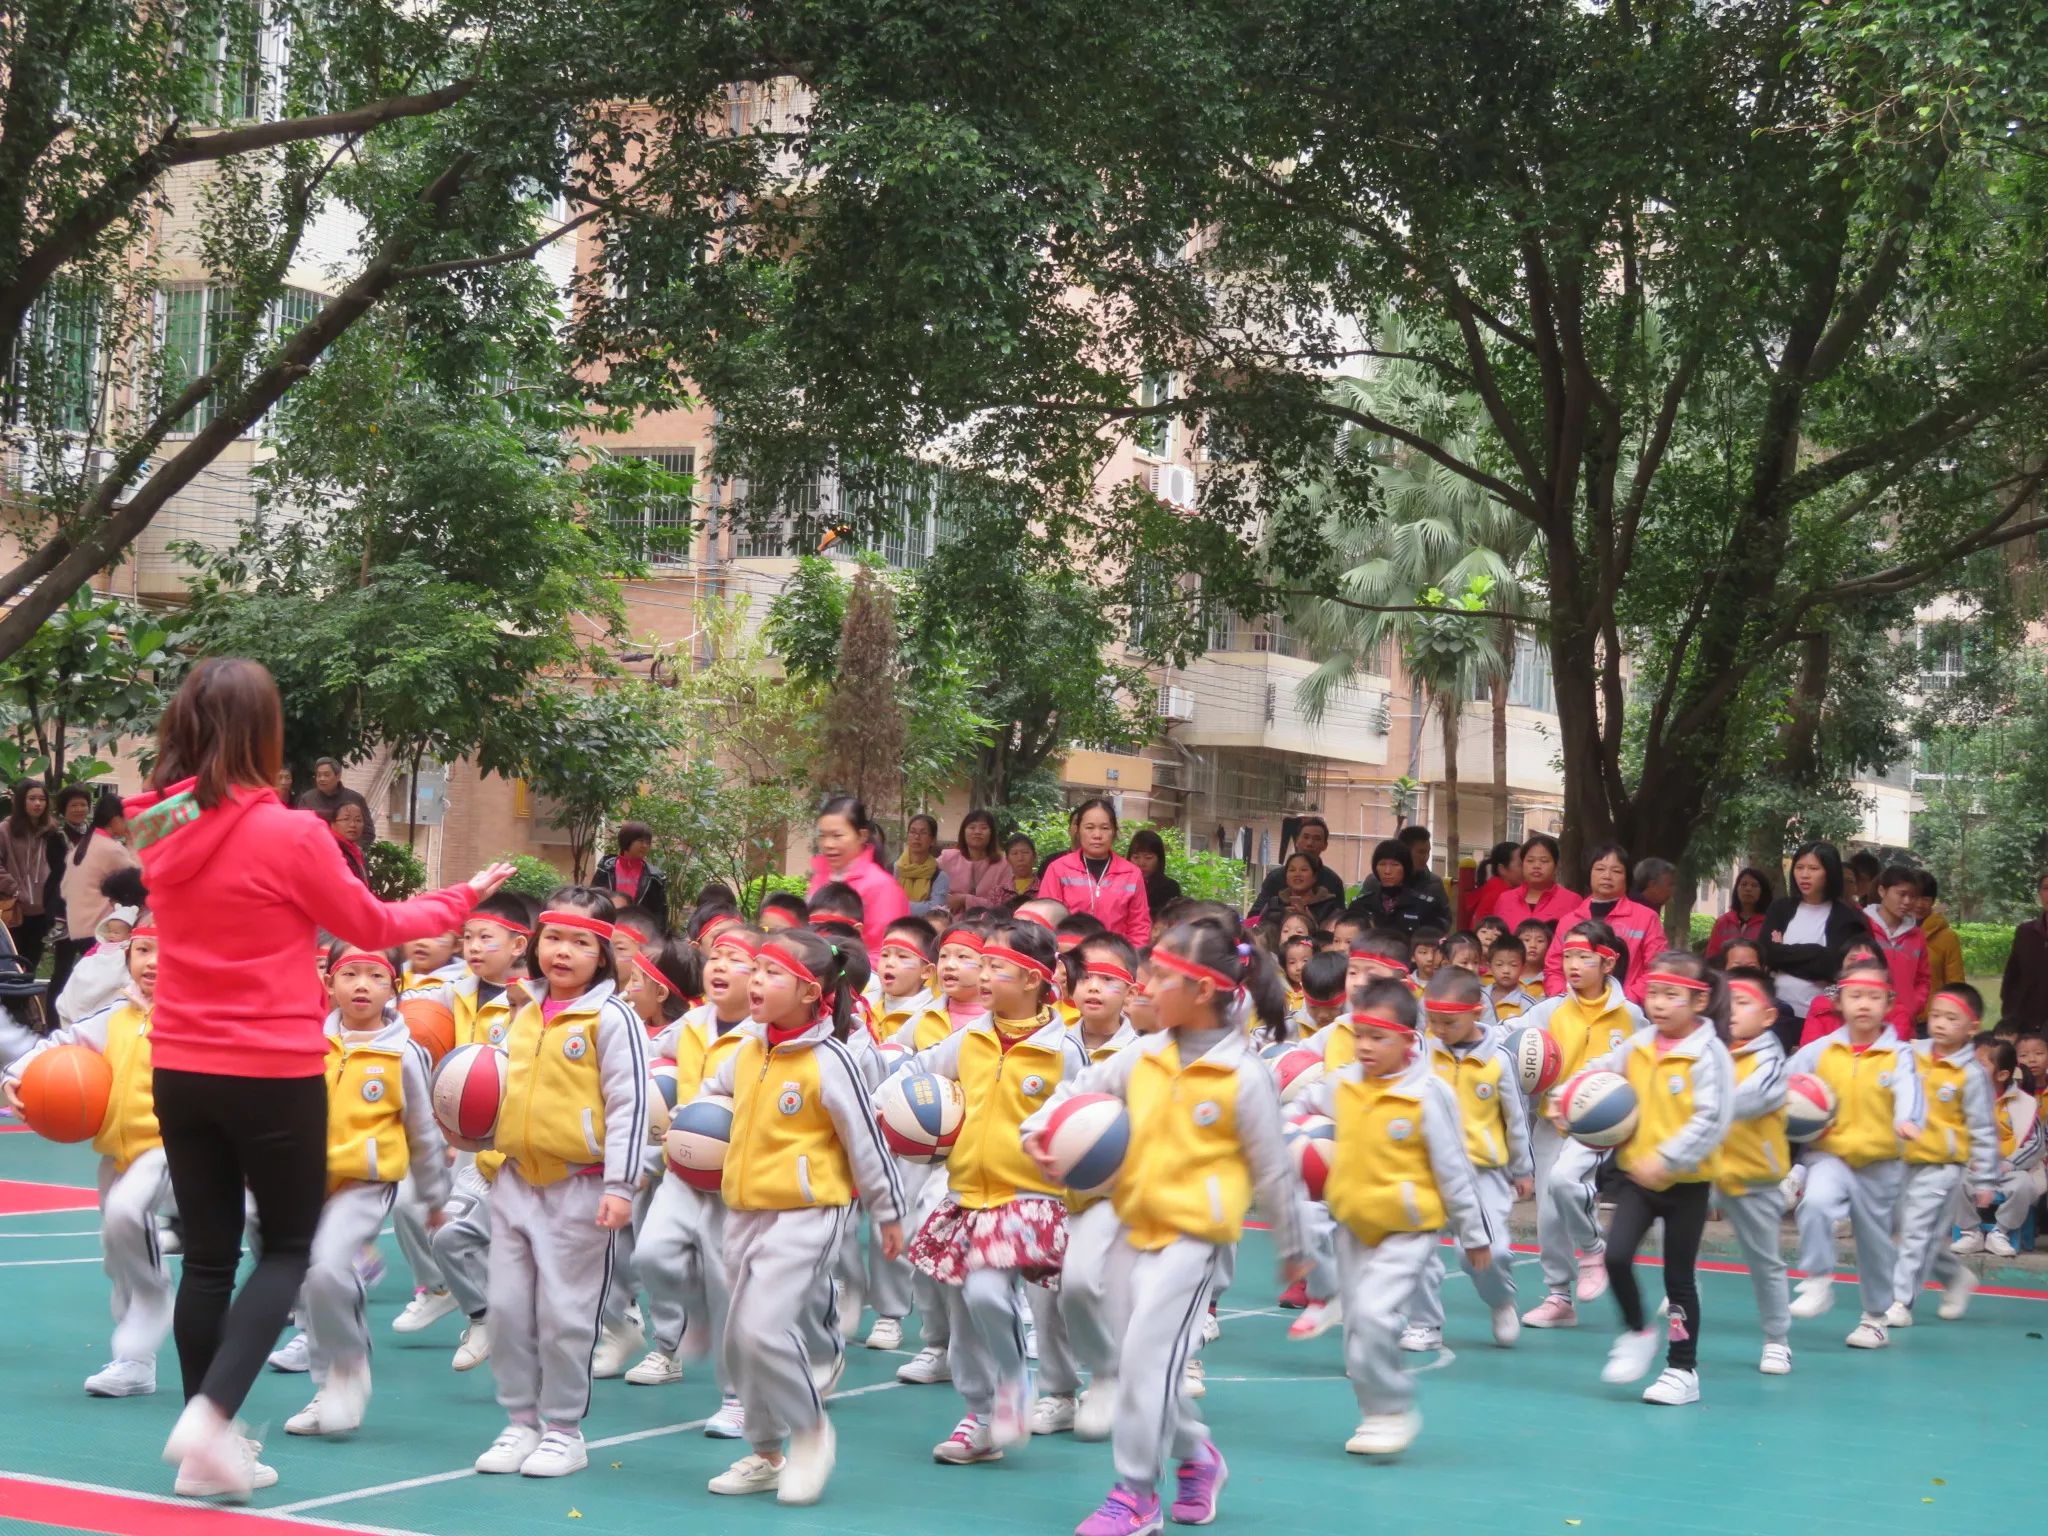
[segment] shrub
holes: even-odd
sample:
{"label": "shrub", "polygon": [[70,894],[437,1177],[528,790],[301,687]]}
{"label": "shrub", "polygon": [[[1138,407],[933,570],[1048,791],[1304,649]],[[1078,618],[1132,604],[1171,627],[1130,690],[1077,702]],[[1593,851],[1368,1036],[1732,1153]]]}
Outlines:
{"label": "shrub", "polygon": [[809,881],[804,875],[773,874],[759,876],[748,882],[740,894],[742,911],[749,917],[758,917],[762,901],[771,893],[782,892],[804,897],[808,889]]}
{"label": "shrub", "polygon": [[372,892],[384,901],[404,900],[419,893],[426,883],[426,869],[419,857],[405,845],[377,839],[367,855],[367,882]]}
{"label": "shrub", "polygon": [[2011,925],[1992,923],[1964,923],[1956,925],[1955,930],[1962,948],[1965,973],[1972,977],[1997,976],[2002,974],[2010,954],[2014,930]]}
{"label": "shrub", "polygon": [[545,860],[531,855],[500,854],[500,860],[514,864],[516,870],[506,883],[505,888],[531,897],[536,900],[543,900],[568,880],[561,871]]}

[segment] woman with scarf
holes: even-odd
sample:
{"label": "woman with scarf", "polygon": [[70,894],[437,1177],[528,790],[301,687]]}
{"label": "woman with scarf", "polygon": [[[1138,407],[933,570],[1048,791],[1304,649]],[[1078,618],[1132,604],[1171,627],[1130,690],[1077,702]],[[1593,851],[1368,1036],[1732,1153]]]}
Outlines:
{"label": "woman with scarf", "polygon": [[906,831],[906,848],[894,865],[897,880],[909,901],[912,914],[921,917],[942,917],[949,909],[950,875],[940,862],[937,850],[939,826],[935,818],[920,812],[909,819]]}

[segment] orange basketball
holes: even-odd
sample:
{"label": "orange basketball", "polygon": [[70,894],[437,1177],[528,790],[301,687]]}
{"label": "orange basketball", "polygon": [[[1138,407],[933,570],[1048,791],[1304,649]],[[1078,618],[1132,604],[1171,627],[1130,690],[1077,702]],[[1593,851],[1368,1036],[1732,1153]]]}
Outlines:
{"label": "orange basketball", "polygon": [[25,1119],[30,1128],[51,1141],[67,1143],[85,1142],[97,1135],[106,1117],[112,1084],[112,1072],[104,1057],[84,1045],[68,1044],[51,1047],[35,1056],[23,1071],[17,1085]]}
{"label": "orange basketball", "polygon": [[417,996],[402,1000],[399,1006],[412,1038],[426,1050],[432,1063],[438,1063],[455,1044],[454,1023],[451,1009],[431,997]]}

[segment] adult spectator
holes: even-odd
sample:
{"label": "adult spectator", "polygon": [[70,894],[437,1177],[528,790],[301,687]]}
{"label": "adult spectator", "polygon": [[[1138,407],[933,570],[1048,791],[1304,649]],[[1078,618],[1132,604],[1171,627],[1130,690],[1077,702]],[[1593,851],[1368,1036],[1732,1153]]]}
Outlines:
{"label": "adult spectator", "polygon": [[1013,833],[1004,845],[1009,892],[998,905],[1006,905],[1012,901],[1029,896],[1041,880],[1037,851],[1031,838],[1021,832]]}
{"label": "adult spectator", "polygon": [[1917,871],[1917,891],[1914,907],[1928,949],[1931,992],[1966,979],[1960,939],[1944,913],[1937,909],[1939,890],[1937,878],[1928,870]]}
{"label": "adult spectator", "polygon": [[1813,842],[1799,848],[1792,863],[1793,892],[1773,902],[1765,913],[1763,955],[1766,967],[1776,975],[1779,1001],[1803,1022],[1820,993],[1835,981],[1843,947],[1853,939],[1871,940],[1871,924],[1857,908],[1844,899],[1844,871],[1838,851],[1831,843]]}
{"label": "adult spectator", "polygon": [[[1323,862],[1331,838],[1326,820],[1320,815],[1310,814],[1302,818],[1295,837],[1295,849],[1310,856],[1317,865],[1317,883],[1342,902],[1346,894],[1343,878]],[[1267,908],[1284,884],[1285,863],[1269,872],[1254,899],[1250,910],[1257,912]]]}
{"label": "adult spectator", "polygon": [[1155,916],[1173,902],[1181,899],[1183,891],[1179,883],[1168,874],[1166,847],[1159,833],[1148,826],[1134,833],[1128,846],[1127,856],[1144,878],[1148,906]]}
{"label": "adult spectator", "polygon": [[1417,824],[1410,824],[1397,833],[1397,839],[1408,849],[1411,871],[1410,884],[1436,901],[1443,910],[1448,924],[1453,909],[1446,883],[1431,867],[1432,835],[1428,828]]}
{"label": "adult spectator", "polygon": [[863,938],[871,954],[877,951],[889,925],[910,914],[909,902],[901,886],[877,858],[883,845],[862,801],[848,794],[827,798],[816,819],[817,856],[812,860],[811,894],[827,882],[842,882],[852,887],[863,902]]}
{"label": "adult spectator", "polygon": [[1520,845],[1509,840],[1493,846],[1479,872],[1484,876],[1474,893],[1470,914],[1470,926],[1474,926],[1493,911],[1500,898],[1520,883]]}
{"label": "adult spectator", "polygon": [[638,820],[620,824],[617,835],[617,852],[599,860],[592,882],[597,888],[616,892],[624,903],[634,903],[650,914],[665,934],[669,925],[669,901],[665,873],[651,863],[652,829]]}
{"label": "adult spectator", "polygon": [[[161,719],[151,790],[125,807],[148,885],[163,958],[151,1026],[154,1104],[183,1233],[183,1256],[173,1329],[188,1401],[166,1446],[181,1495],[240,1498],[277,1480],[233,1421],[300,1291],[327,1186],[326,999],[313,958],[316,933],[325,929],[356,945],[378,949],[459,928],[478,900],[496,890],[513,871],[504,863],[482,870],[467,883],[396,904],[381,903],[350,875],[330,830],[283,808],[274,792],[284,733],[279,698],[268,672],[251,660],[215,658],[194,666]],[[237,1299],[232,1293],[242,1253],[246,1200],[254,1201],[260,1254]]]}
{"label": "adult spectator", "polygon": [[[1667,946],[1657,910],[1628,896],[1629,862],[1627,852],[1619,844],[1607,843],[1592,848],[1588,866],[1588,895],[1558,920],[1557,933],[1563,936],[1579,923],[1592,919],[1606,924],[1622,943],[1626,957],[1624,992],[1629,1000],[1639,1004],[1644,1000],[1651,960]],[[1545,956],[1545,987],[1550,996],[1560,996],[1565,989],[1562,967],[1564,945],[1553,942]]]}
{"label": "adult spectator", "polygon": [[[53,966],[49,997],[58,997],[77,961],[94,943],[90,929],[82,931],[69,926],[68,901],[60,895],[50,933]],[[55,815],[58,829],[65,841],[67,862],[89,840],[93,830],[94,792],[85,785],[71,784],[59,790],[55,799]],[[63,888],[63,879],[60,875],[60,894]]]}
{"label": "adult spectator", "polygon": [[1581,901],[1578,893],[1557,883],[1561,855],[1558,841],[1548,833],[1530,833],[1520,847],[1521,882],[1502,894],[1496,901],[1492,912],[1508,925],[1510,933],[1516,932],[1524,921],[1537,920],[1555,925]]}
{"label": "adult spectator", "polygon": [[61,877],[68,846],[52,814],[48,789],[38,781],[25,780],[15,785],[11,810],[0,830],[0,876],[0,902],[13,902],[6,925],[20,962],[31,975],[38,969],[61,897]]}
{"label": "adult spectator", "polygon": [[2041,1031],[2048,1022],[2048,876],[2043,876],[2036,889],[2042,914],[2015,927],[2001,986],[2001,1022],[2017,1024],[2022,1032]]}
{"label": "adult spectator", "polygon": [[1636,862],[1629,892],[1632,899],[1661,914],[1675,895],[1677,880],[1676,867],[1670,861],[1650,856]]}
{"label": "adult spectator", "polygon": [[1362,922],[1369,928],[1397,931],[1406,937],[1425,924],[1447,929],[1450,921],[1448,908],[1418,883],[1413,883],[1409,846],[1397,838],[1380,841],[1372,852],[1372,873],[1342,916]]}
{"label": "adult spectator", "polygon": [[89,837],[93,829],[93,814],[96,798],[92,789],[84,785],[72,784],[60,789],[56,795],[54,808],[59,831],[64,835],[68,849],[74,850]]}
{"label": "adult spectator", "polygon": [[352,804],[344,804],[331,813],[315,812],[326,824],[340,847],[348,867],[364,885],[368,886],[367,857],[361,836],[364,813],[360,807]]}
{"label": "adult spectator", "polygon": [[940,862],[937,846],[939,827],[937,819],[923,812],[912,816],[906,824],[906,845],[895,866],[895,876],[909,901],[912,914],[921,917],[942,917],[949,909],[950,877]]}
{"label": "adult spectator", "polygon": [[1719,961],[1730,944],[1738,941],[1760,943],[1764,930],[1766,913],[1773,899],[1771,884],[1763,872],[1755,867],[1745,867],[1739,872],[1734,883],[1730,908],[1716,919],[1710,931],[1705,953],[1709,961]]}
{"label": "adult spectator", "polygon": [[316,812],[331,821],[344,804],[358,807],[362,817],[362,830],[358,840],[359,847],[367,855],[375,839],[374,816],[364,795],[342,783],[340,765],[330,757],[322,757],[315,763],[314,787],[300,794],[297,808]]}
{"label": "adult spectator", "polygon": [[1150,911],[1143,878],[1134,864],[1114,853],[1117,815],[1109,800],[1097,797],[1080,803],[1073,821],[1078,846],[1051,861],[1037,895],[1061,902],[1070,913],[1087,913],[1138,948],[1150,943]]}
{"label": "adult spectator", "polygon": [[1844,884],[1843,899],[1860,910],[1877,901],[1878,883],[1884,866],[1876,854],[1866,849],[1859,851],[1844,863]]}
{"label": "adult spectator", "polygon": [[[57,953],[57,969],[53,971],[50,996],[59,996],[77,955],[93,943],[93,934],[115,904],[102,891],[102,881],[119,869],[139,867],[140,861],[127,845],[129,833],[121,800],[110,793],[93,806],[88,834],[65,859],[61,882],[65,922],[68,933],[83,936],[82,941],[67,940]],[[66,949],[77,950],[67,959]]]}
{"label": "adult spectator", "polygon": [[960,822],[955,845],[939,853],[939,862],[948,879],[947,909],[955,914],[985,911],[1017,894],[1010,882],[1010,872],[1000,844],[996,821],[989,811],[980,808],[969,810]]}
{"label": "adult spectator", "polygon": [[1313,856],[1298,850],[1288,857],[1281,870],[1283,883],[1277,894],[1263,907],[1256,909],[1252,915],[1264,931],[1268,923],[1278,927],[1290,915],[1299,915],[1312,931],[1330,928],[1344,911],[1341,900],[1317,882],[1316,876],[1321,866]]}

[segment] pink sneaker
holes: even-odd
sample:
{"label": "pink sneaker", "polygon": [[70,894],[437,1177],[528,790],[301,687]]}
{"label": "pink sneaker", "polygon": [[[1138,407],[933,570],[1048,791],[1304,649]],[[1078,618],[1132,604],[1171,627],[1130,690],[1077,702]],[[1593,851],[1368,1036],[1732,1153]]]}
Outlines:
{"label": "pink sneaker", "polygon": [[1522,1325],[1533,1328],[1568,1328],[1577,1326],[1576,1306],[1570,1297],[1554,1293],[1549,1295],[1538,1305],[1522,1316]]}
{"label": "pink sneaker", "polygon": [[1208,1525],[1216,1518],[1218,1498],[1229,1476],[1227,1464],[1214,1442],[1205,1442],[1200,1459],[1180,1463],[1177,1473],[1177,1494],[1169,1512],[1173,1523],[1187,1525]]}
{"label": "pink sneaker", "polygon": [[1315,1339],[1343,1322],[1343,1309],[1340,1299],[1332,1298],[1326,1301],[1312,1301],[1288,1327],[1289,1340],[1302,1341]]}
{"label": "pink sneaker", "polygon": [[1605,1265],[1604,1248],[1581,1255],[1578,1260],[1578,1279],[1576,1289],[1577,1301],[1590,1302],[1609,1292],[1610,1284]]}
{"label": "pink sneaker", "polygon": [[1148,1494],[1142,1499],[1119,1484],[1111,1490],[1100,1507],[1076,1528],[1074,1536],[1158,1536],[1164,1525],[1160,1503],[1156,1495]]}
{"label": "pink sneaker", "polygon": [[1298,1310],[1307,1306],[1310,1299],[1307,1292],[1305,1279],[1292,1283],[1278,1298],[1277,1305],[1282,1309]]}

